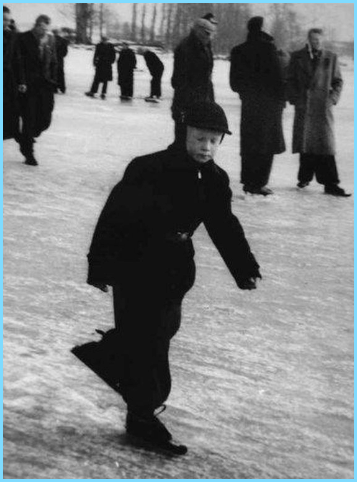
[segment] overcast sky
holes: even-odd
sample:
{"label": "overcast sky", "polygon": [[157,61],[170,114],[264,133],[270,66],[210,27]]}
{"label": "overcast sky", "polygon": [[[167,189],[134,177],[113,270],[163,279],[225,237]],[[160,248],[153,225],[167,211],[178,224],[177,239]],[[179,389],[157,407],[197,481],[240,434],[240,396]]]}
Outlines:
{"label": "overcast sky", "polygon": [[[327,3],[323,4],[301,3],[295,3],[296,8],[306,24],[306,27],[316,26],[321,27],[329,31],[333,30],[335,39],[351,41],[354,37],[354,5],[346,3]],[[71,4],[52,3],[5,3],[11,10],[14,18],[21,30],[30,28],[36,16],[42,13],[47,14],[52,18],[53,27],[64,26],[73,26],[73,20],[64,16],[61,12],[71,10]],[[123,21],[131,19],[132,4],[128,3],[110,3],[110,8],[116,10],[121,20]],[[258,3],[256,4],[251,4],[255,15],[258,14],[266,15],[269,4]],[[269,30],[269,22],[266,22],[267,30]]]}

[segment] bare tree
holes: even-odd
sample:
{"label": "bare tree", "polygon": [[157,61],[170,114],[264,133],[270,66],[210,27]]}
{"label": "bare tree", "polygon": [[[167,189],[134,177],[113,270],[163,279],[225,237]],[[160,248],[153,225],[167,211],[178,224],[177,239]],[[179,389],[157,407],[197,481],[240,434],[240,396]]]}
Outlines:
{"label": "bare tree", "polygon": [[137,4],[135,3],[133,3],[132,13],[132,17],[131,34],[131,38],[132,40],[136,40],[136,36],[137,20]]}
{"label": "bare tree", "polygon": [[76,43],[82,43],[86,44],[90,43],[90,39],[89,39],[87,30],[88,26],[88,22],[90,15],[90,4],[84,3],[76,3],[75,6],[76,31]]}
{"label": "bare tree", "polygon": [[143,3],[142,6],[141,25],[141,40],[144,44],[145,43],[146,37],[145,32],[146,34],[145,20],[146,22],[146,3]]}
{"label": "bare tree", "polygon": [[152,18],[151,23],[150,40],[152,43],[155,39],[155,30],[157,15],[157,4],[155,3],[154,2]]}

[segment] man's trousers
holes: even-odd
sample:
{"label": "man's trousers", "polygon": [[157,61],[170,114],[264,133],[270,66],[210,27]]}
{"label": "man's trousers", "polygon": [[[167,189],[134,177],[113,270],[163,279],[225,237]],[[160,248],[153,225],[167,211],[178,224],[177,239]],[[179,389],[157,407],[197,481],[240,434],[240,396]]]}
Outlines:
{"label": "man's trousers", "polygon": [[331,155],[300,154],[300,163],[298,177],[299,182],[304,183],[310,183],[315,175],[318,183],[326,186],[337,185],[339,182],[338,173],[335,158],[335,156]]}

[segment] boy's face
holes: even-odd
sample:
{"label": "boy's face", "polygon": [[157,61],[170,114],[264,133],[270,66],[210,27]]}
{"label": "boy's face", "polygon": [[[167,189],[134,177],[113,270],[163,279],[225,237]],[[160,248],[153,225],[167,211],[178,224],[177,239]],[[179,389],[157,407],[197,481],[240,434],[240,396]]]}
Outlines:
{"label": "boy's face", "polygon": [[187,126],[186,148],[189,155],[197,162],[201,163],[205,163],[214,158],[222,138],[222,133],[215,131],[198,128]]}

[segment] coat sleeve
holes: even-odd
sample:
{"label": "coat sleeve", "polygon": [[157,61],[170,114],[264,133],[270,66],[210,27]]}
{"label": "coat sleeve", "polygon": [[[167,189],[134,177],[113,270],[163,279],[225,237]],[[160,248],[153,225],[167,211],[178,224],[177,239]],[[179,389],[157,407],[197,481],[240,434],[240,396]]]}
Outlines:
{"label": "coat sleeve", "polygon": [[339,62],[337,57],[335,54],[334,59],[334,66],[332,75],[331,86],[331,96],[333,104],[336,105],[339,101],[343,85],[343,81],[340,68]]}
{"label": "coat sleeve", "polygon": [[160,197],[155,192],[154,178],[156,173],[150,173],[139,159],[134,159],[128,166],[121,181],[113,189],[99,217],[93,236],[88,256],[89,268],[87,281],[89,284],[98,283],[112,284],[113,270],[117,269],[121,262],[140,259],[141,253],[145,251],[152,241],[153,237],[159,234],[164,224],[162,220],[165,213],[160,204]]}
{"label": "coat sleeve", "polygon": [[12,61],[12,66],[17,84],[19,85],[26,84],[26,80],[23,60],[19,40],[19,35],[15,33],[14,42],[14,53]]}
{"label": "coat sleeve", "polygon": [[171,82],[173,89],[184,88],[188,83],[187,79],[188,59],[186,50],[182,46],[178,46],[175,51],[174,56],[174,63],[173,74],[171,80]]}
{"label": "coat sleeve", "polygon": [[99,45],[96,45],[96,46],[93,59],[93,65],[96,66],[97,66],[97,65],[99,58]]}
{"label": "coat sleeve", "polygon": [[292,54],[289,63],[287,72],[286,89],[286,100],[288,100],[290,104],[295,105],[297,101],[299,96],[298,69],[298,64],[297,60],[296,55]]}
{"label": "coat sleeve", "polygon": [[230,189],[228,175],[224,172],[222,175],[222,182],[220,190],[214,197],[215,199],[210,210],[205,217],[204,223],[209,235],[214,243],[228,268],[239,287],[245,281],[251,277],[261,277],[259,270],[259,265],[251,251],[243,229],[238,219],[232,212],[231,205],[232,193]]}
{"label": "coat sleeve", "polygon": [[231,50],[230,61],[230,72],[229,76],[230,86],[233,91],[239,93],[241,89],[242,79],[241,65],[239,57],[241,57],[240,56],[238,52],[235,48]]}

